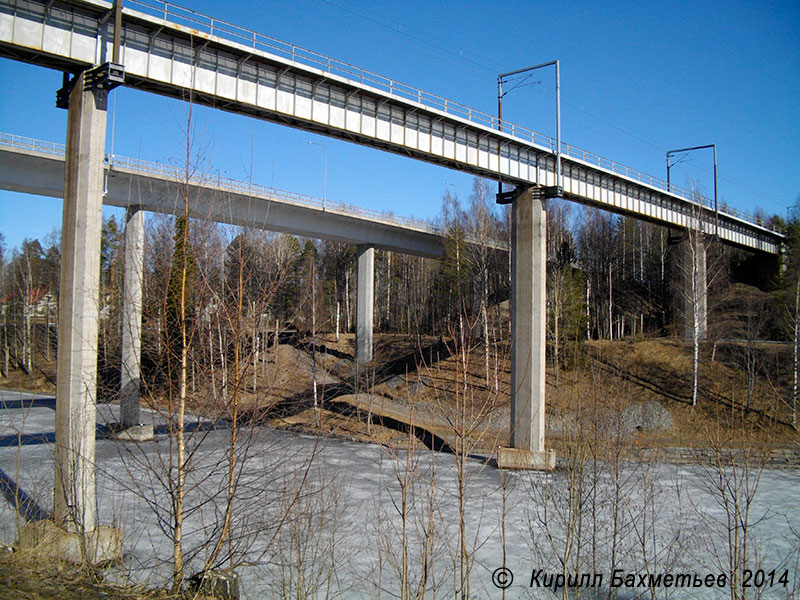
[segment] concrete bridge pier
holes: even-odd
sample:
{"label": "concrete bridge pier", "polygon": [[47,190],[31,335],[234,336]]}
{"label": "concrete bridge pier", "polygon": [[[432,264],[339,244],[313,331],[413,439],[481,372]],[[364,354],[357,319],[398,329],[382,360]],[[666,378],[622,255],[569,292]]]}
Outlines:
{"label": "concrete bridge pier", "polygon": [[358,245],[357,250],[357,281],[356,322],[356,363],[360,365],[369,363],[373,356],[373,316],[374,294],[374,247],[367,245]]}
{"label": "concrete bridge pier", "polygon": [[679,252],[680,294],[684,339],[690,340],[694,338],[695,322],[697,325],[700,339],[705,339],[707,332],[707,257],[705,240],[701,233],[692,231],[684,234],[678,248]]}
{"label": "concrete bridge pier", "polygon": [[153,439],[153,425],[140,425],[140,381],[141,359],[142,303],[144,257],[144,234],[145,212],[140,206],[131,206],[126,209],[124,280],[124,290],[122,316],[122,334],[120,388],[120,430],[116,435],[117,439],[140,441],[147,441]]}
{"label": "concrete bridge pier", "polygon": [[[56,440],[54,474],[54,517],[61,541],[55,541],[51,550],[74,562],[101,562],[121,556],[121,534],[116,530],[97,526],[95,485],[96,387],[100,262],[107,89],[85,72],[75,76],[69,98],[65,190],[62,227],[59,323],[56,394]],[[37,527],[32,522],[28,534]],[[20,542],[27,535],[23,531]]]}
{"label": "concrete bridge pier", "polygon": [[91,531],[96,527],[95,476],[94,472],[99,283],[101,240],[104,148],[105,140],[107,91],[103,90],[84,90],[85,77],[83,73],[78,75],[70,96],[67,138],[65,195],[63,208],[62,227],[57,386],[55,481],[54,509],[56,522],[74,531]]}
{"label": "concrete bridge pier", "polygon": [[546,271],[546,213],[544,199],[537,188],[527,188],[514,199],[512,212],[511,355],[511,448],[499,448],[497,461],[500,468],[552,470],[555,466],[555,453],[545,449],[545,427]]}

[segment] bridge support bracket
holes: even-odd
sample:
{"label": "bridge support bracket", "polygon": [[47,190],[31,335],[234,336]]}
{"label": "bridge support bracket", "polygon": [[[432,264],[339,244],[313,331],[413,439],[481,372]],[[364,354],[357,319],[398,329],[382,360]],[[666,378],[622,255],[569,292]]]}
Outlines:
{"label": "bridge support bracket", "polygon": [[534,468],[521,465],[548,462],[535,458],[545,455],[545,342],[546,320],[546,217],[545,202],[541,197],[541,188],[526,188],[514,203],[512,213],[512,253],[511,310],[511,398],[510,447],[515,451],[503,453],[498,463],[507,464],[505,457],[511,457],[511,463],[521,463],[517,468]]}
{"label": "bridge support bracket", "polygon": [[500,192],[496,194],[496,203],[500,205],[512,204],[520,195],[524,190],[526,188],[516,188],[509,191],[504,192]]}
{"label": "bridge support bracket", "polygon": [[106,125],[105,94],[84,90],[82,72],[73,88],[68,115],[63,213],[62,222],[56,398],[56,438],[54,468],[54,514],[57,525],[89,539],[97,527],[97,508],[95,484],[96,403],[101,242],[102,232],[103,164]]}
{"label": "bridge support bracket", "polygon": [[356,347],[355,360],[358,365],[365,365],[373,359],[373,318],[374,296],[374,247],[367,245],[359,245],[357,250],[358,254],[357,263],[357,273],[356,332],[355,343]]}
{"label": "bridge support bracket", "polygon": [[545,200],[564,197],[564,192],[563,187],[559,186],[547,186],[540,188],[541,197]]}
{"label": "bridge support bracket", "polygon": [[[124,84],[125,76],[125,70],[123,65],[110,62],[107,62],[84,71],[84,91],[105,91],[106,93],[114,88]],[[62,87],[56,93],[56,108],[69,109],[69,99],[72,91],[78,78],[77,75],[70,77],[70,73],[64,73]]]}
{"label": "bridge support bracket", "polygon": [[[137,439],[148,434],[140,425],[142,300],[143,289],[144,249],[145,228],[144,211],[138,206],[129,206],[126,212],[124,280],[124,291],[122,317],[122,335],[120,381],[120,421],[123,430],[120,434],[132,435]],[[153,437],[152,425],[149,427],[149,440]]]}
{"label": "bridge support bracket", "polygon": [[512,190],[504,192],[500,192],[496,194],[496,203],[500,205],[511,204],[519,198],[522,193],[530,189],[534,197],[544,200],[555,198],[564,198],[563,188],[559,186],[546,186],[544,187],[536,187],[532,188],[518,187]]}

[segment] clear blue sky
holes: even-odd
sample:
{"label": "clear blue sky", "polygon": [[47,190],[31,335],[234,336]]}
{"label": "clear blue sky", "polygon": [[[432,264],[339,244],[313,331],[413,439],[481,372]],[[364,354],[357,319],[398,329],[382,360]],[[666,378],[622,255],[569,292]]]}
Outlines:
{"label": "clear blue sky", "polygon": [[[496,75],[503,72],[559,58],[562,72],[562,140],[663,178],[667,149],[715,143],[718,149],[720,199],[732,206],[750,212],[757,206],[783,216],[800,195],[800,4],[796,0],[747,2],[666,2],[466,2],[434,1],[374,2],[294,0],[232,2],[182,0],[182,5],[342,60],[490,113],[496,112]],[[327,196],[332,199],[427,219],[436,216],[445,187],[465,198],[471,190],[471,177],[457,172],[249,118],[208,109],[197,109],[196,115],[210,170],[247,180],[252,155],[253,181],[319,197],[323,190],[323,148],[307,144],[308,140],[328,145]],[[181,134],[187,111],[185,103],[119,87],[110,101],[107,149],[121,155],[180,164]],[[62,83],[59,72],[0,58],[0,131],[63,143],[67,112],[54,107],[55,93]],[[43,238],[61,223],[61,201],[0,192],[0,229],[10,250],[25,237]],[[505,98],[504,115],[507,119],[549,135],[555,135],[555,94],[552,71],[540,70],[533,79],[538,84],[517,88]],[[709,196],[712,190],[712,154],[697,152],[674,169],[673,182],[682,185],[691,176]]]}

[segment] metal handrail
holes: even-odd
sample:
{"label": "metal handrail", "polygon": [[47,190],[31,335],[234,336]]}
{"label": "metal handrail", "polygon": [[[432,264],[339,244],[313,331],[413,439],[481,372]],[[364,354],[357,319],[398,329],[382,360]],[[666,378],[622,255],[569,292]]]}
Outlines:
{"label": "metal handrail", "polygon": [[[289,191],[220,175],[203,172],[192,172],[188,178],[191,184],[213,187],[225,191],[275,199],[301,206],[312,207],[327,212],[361,216],[372,220],[438,234],[441,230],[432,223],[383,211],[356,206],[337,201]],[[110,154],[106,159],[111,169],[120,168],[183,181],[187,175],[183,168]]]}
{"label": "metal handrail", "polygon": [[[393,213],[356,206],[333,200],[321,198],[236,179],[218,174],[194,171],[188,174],[189,183],[196,185],[212,186],[225,191],[269,198],[298,205],[351,216],[359,216],[384,223],[441,235],[441,228],[434,223],[410,217],[399,216]],[[119,168],[149,175],[154,175],[184,182],[187,174],[185,168],[116,155],[107,155],[104,160],[110,169]],[[63,158],[67,152],[64,144],[39,140],[27,137],[4,133],[0,133],[0,145],[20,149],[38,152]]]}
{"label": "metal handrail", "polygon": [[63,156],[67,153],[65,144],[40,140],[32,138],[5,133],[0,133],[0,145],[21,149],[29,150],[57,156]]}
{"label": "metal handrail", "polygon": [[[126,4],[138,6],[143,12],[180,26],[188,26],[205,34],[222,38],[257,49],[281,55],[293,61],[376,88],[397,97],[403,98],[492,129],[499,129],[501,123],[503,133],[556,154],[556,142],[554,138],[505,120],[499,121],[497,117],[376,73],[255,31],[164,0],[126,0]],[[604,169],[680,197],[687,201],[714,210],[713,201],[707,197],[671,184],[668,186],[666,181],[599,155],[562,142],[561,154]],[[758,218],[729,207],[726,214],[772,230],[779,231]]]}

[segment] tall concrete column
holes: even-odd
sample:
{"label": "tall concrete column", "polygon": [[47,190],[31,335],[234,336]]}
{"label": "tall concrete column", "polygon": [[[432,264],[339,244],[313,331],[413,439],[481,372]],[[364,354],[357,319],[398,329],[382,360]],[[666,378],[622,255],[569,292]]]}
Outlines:
{"label": "tall concrete column", "polygon": [[121,381],[120,396],[120,422],[123,428],[139,426],[141,346],[143,269],[144,257],[144,211],[139,207],[129,207],[126,212],[124,280],[124,291],[122,315]]}
{"label": "tall concrete column", "polygon": [[366,245],[359,245],[357,249],[358,260],[357,265],[357,291],[356,314],[356,364],[365,364],[371,361],[373,356],[373,316],[374,294],[374,248]]}
{"label": "tall concrete column", "polygon": [[95,492],[96,380],[97,361],[98,315],[103,185],[103,171],[106,117],[106,89],[84,90],[84,73],[77,76],[69,98],[65,191],[62,226],[57,383],[55,478],[54,510],[56,522],[68,530],[83,534],[95,531],[97,522]]}
{"label": "tall concrete column", "polygon": [[498,453],[498,465],[502,468],[553,469],[555,462],[554,453],[545,451],[545,391],[546,275],[546,213],[543,200],[538,195],[534,196],[534,188],[528,188],[514,200],[512,215],[511,348],[511,448],[501,448]]}
{"label": "tall concrete column", "polygon": [[690,232],[684,235],[679,247],[680,290],[683,321],[683,334],[685,339],[694,339],[695,318],[697,323],[700,339],[705,339],[707,332],[707,289],[706,256],[705,242],[701,234],[697,232]]}

